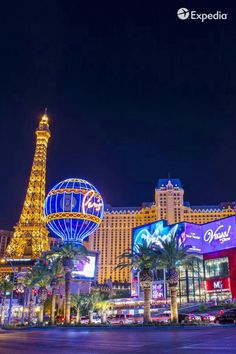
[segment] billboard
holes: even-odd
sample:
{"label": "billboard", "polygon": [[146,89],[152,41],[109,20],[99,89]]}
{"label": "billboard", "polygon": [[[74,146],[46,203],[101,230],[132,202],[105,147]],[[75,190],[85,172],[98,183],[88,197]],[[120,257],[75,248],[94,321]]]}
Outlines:
{"label": "billboard", "polygon": [[79,280],[83,280],[81,279],[88,280],[95,280],[97,267],[97,254],[89,254],[87,257],[86,255],[87,261],[82,259],[83,260],[74,260],[74,268],[72,272],[72,278]]}
{"label": "billboard", "polygon": [[153,223],[144,225],[133,229],[133,250],[146,239],[148,245],[154,243],[160,246],[160,239],[165,239],[175,234],[179,243],[190,247],[190,251],[200,254],[210,253],[231,248],[236,248],[236,220],[235,215],[227,218],[220,219],[203,225],[184,222],[172,225],[168,225],[166,221],[161,220]]}
{"label": "billboard", "polygon": [[206,291],[210,293],[213,292],[217,292],[230,291],[230,278],[228,277],[226,278],[219,278],[206,280]]}
{"label": "billboard", "polygon": [[219,220],[206,224],[202,224],[202,245],[203,253],[208,253],[227,249],[236,247],[236,231],[235,216],[234,216]]}
{"label": "billboard", "polygon": [[166,221],[161,220],[156,222],[144,225],[133,229],[133,249],[137,251],[137,245],[142,245],[144,241],[146,241],[148,246],[153,243],[159,246],[161,245],[160,240],[164,240],[170,238],[174,235],[178,235],[178,239],[180,239],[184,238],[185,231],[184,227],[184,223],[181,223],[172,225],[168,225]]}
{"label": "billboard", "polygon": [[185,223],[185,229],[184,236],[182,240],[185,246],[189,246],[190,248],[188,249],[192,252],[195,252],[201,254],[202,254],[203,250],[202,238],[201,233],[202,228],[201,230],[202,225],[193,224],[187,223]]}
{"label": "billboard", "polygon": [[153,282],[152,285],[152,293],[151,295],[153,300],[159,300],[164,298],[164,285],[163,281],[162,283]]}

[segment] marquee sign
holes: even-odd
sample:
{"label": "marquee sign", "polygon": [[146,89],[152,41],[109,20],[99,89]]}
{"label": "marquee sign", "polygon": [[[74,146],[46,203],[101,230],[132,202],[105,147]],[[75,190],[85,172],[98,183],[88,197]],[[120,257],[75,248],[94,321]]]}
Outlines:
{"label": "marquee sign", "polygon": [[154,243],[161,246],[160,240],[172,237],[170,235],[175,235],[179,244],[183,244],[190,247],[189,250],[196,253],[203,254],[209,253],[231,248],[236,248],[236,220],[235,215],[227,218],[218,220],[202,225],[184,222],[172,225],[168,225],[166,221],[161,220],[153,223],[137,227],[133,229],[133,248],[137,247],[138,244],[143,244],[144,240],[149,244]]}
{"label": "marquee sign", "polygon": [[172,225],[168,225],[165,221],[161,220],[156,222],[139,227],[133,229],[133,247],[135,250],[138,245],[142,245],[145,241],[146,242],[148,246],[152,244],[154,244],[158,246],[162,246],[160,240],[165,240],[169,238],[169,240],[172,236],[177,234],[180,238],[184,232],[184,225],[183,223]]}
{"label": "marquee sign", "polygon": [[219,278],[206,280],[206,291],[210,293],[217,292],[223,292],[230,291],[230,278],[228,277],[226,278]]}
{"label": "marquee sign", "polygon": [[60,237],[65,242],[71,242],[82,243],[84,239],[95,231],[100,224],[103,217],[104,205],[102,197],[97,188],[87,181],[79,178],[69,178],[71,179],[64,180],[53,187],[49,192],[45,200],[44,209],[45,219],[48,227],[55,236]]}

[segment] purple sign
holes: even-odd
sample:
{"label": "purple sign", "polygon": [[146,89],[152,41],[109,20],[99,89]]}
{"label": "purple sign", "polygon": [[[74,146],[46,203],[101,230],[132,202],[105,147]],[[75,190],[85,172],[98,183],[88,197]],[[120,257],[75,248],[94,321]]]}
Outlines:
{"label": "purple sign", "polygon": [[223,219],[210,223],[202,225],[202,236],[203,252],[206,253],[222,250],[230,248],[236,247],[236,229],[235,216]]}
{"label": "purple sign", "polygon": [[185,223],[185,233],[183,237],[182,235],[184,245],[186,245],[191,246],[190,250],[191,252],[195,252],[201,254],[202,254],[203,249],[201,233],[201,225]]}
{"label": "purple sign", "polygon": [[202,254],[209,253],[231,248],[236,248],[236,222],[235,215],[227,218],[201,225],[185,223],[185,233],[183,241],[185,245],[190,245],[191,249],[189,250]]}
{"label": "purple sign", "polygon": [[226,218],[217,220],[206,224],[197,224],[185,222],[181,222],[173,225],[168,225],[167,222],[162,220],[137,227],[133,229],[133,250],[138,245],[143,243],[144,239],[149,244],[155,243],[157,245],[161,245],[160,240],[164,240],[169,238],[174,235],[176,236],[179,244],[191,246],[190,251],[202,254],[210,253],[231,248],[236,248],[236,216],[231,216]]}

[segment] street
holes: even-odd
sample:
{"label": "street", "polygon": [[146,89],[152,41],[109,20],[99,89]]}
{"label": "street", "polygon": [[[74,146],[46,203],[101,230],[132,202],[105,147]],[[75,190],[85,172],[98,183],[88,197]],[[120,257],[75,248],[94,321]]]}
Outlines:
{"label": "street", "polygon": [[0,354],[19,354],[17,353],[38,354],[45,353],[49,354],[80,353],[89,354],[138,353],[142,354],[157,353],[169,353],[171,352],[180,354],[209,353],[219,354],[226,353],[235,353],[236,349],[236,327],[230,326],[221,326],[223,327],[193,328],[157,328],[153,327],[147,328],[112,328],[108,329],[96,328],[92,329],[86,328],[69,328],[39,329],[11,331],[0,330]]}

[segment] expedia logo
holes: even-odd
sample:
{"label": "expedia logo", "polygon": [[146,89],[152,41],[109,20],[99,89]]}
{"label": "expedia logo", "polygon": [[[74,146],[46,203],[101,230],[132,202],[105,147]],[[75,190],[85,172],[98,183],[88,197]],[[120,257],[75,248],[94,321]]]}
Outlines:
{"label": "expedia logo", "polygon": [[226,13],[222,13],[221,11],[217,11],[214,13],[198,13],[197,11],[193,10],[189,10],[186,8],[180,8],[177,12],[177,17],[181,20],[188,20],[186,19],[195,20],[199,20],[202,22],[206,21],[207,20],[227,20],[228,16],[228,14]]}

